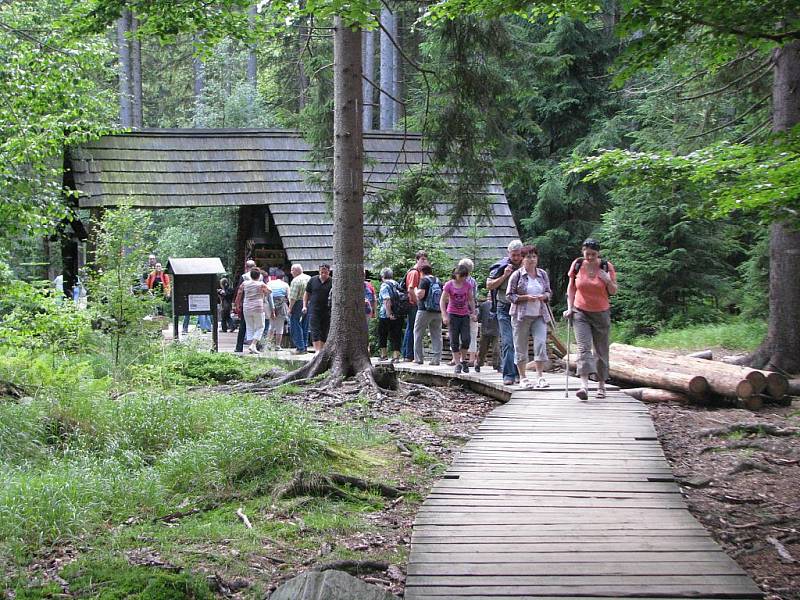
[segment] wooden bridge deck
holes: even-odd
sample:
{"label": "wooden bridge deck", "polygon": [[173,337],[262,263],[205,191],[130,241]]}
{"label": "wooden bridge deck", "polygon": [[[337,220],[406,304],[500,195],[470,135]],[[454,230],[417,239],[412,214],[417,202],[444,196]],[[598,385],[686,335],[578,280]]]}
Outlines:
{"label": "wooden bridge deck", "polygon": [[[454,375],[451,367],[399,363],[396,370],[424,379],[458,378],[478,390],[508,402],[492,411],[424,502],[416,518],[412,537],[405,596],[406,600],[437,600],[467,598],[474,600],[637,598],[751,599],[764,596],[743,570],[719,548],[702,526],[688,512],[659,443],[647,407],[610,386],[607,398],[581,402],[573,395],[579,381],[570,378],[570,397],[564,397],[565,375],[548,375],[549,390],[525,391],[503,385],[501,376],[487,366],[481,374]],[[267,356],[290,361],[311,360],[312,354],[297,356],[281,351]],[[236,334],[220,334],[220,351],[232,351]]]}
{"label": "wooden bridge deck", "polygon": [[434,488],[418,513],[413,532],[405,596],[407,600],[458,598],[482,599],[547,598],[571,599],[604,597],[625,598],[761,598],[761,591],[688,512],[661,449],[646,406],[611,387],[607,399],[582,402],[573,396],[564,398],[564,376],[548,376],[551,387],[545,391],[514,391],[509,402],[493,411]]}

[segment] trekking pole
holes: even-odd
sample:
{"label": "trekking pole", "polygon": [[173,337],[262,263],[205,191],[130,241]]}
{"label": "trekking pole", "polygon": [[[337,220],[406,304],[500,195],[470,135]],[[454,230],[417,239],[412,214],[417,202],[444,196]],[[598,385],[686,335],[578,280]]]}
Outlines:
{"label": "trekking pole", "polygon": [[567,318],[567,344],[565,362],[565,398],[569,398],[569,365],[570,349],[571,327],[571,316]]}

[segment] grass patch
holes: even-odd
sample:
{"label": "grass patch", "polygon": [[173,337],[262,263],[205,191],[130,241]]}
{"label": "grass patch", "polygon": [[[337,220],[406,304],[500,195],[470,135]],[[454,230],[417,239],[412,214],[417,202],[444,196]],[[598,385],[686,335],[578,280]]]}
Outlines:
{"label": "grass patch", "polygon": [[691,351],[709,348],[721,348],[733,352],[746,352],[754,350],[762,341],[767,331],[767,324],[762,321],[739,320],[724,323],[689,326],[681,329],[662,331],[653,336],[642,336],[634,338],[631,344],[656,349],[670,349]]}

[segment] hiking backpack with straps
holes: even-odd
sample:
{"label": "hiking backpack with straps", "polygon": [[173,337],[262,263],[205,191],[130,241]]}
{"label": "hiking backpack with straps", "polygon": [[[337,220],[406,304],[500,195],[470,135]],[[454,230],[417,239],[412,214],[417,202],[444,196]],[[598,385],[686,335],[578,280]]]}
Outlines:
{"label": "hiking backpack with straps", "polygon": [[442,293],[442,287],[438,277],[432,276],[425,276],[429,283],[429,287],[425,299],[423,300],[421,308],[426,311],[431,312],[440,312],[440,301]]}
{"label": "hiking backpack with straps", "polygon": [[[574,267],[571,273],[571,276],[577,276],[581,268],[584,261],[584,257],[580,257],[575,260]],[[609,272],[608,260],[604,259],[600,259],[600,268],[607,273]]]}
{"label": "hiking backpack with straps", "polygon": [[404,317],[408,315],[411,306],[409,300],[407,291],[403,290],[398,283],[387,283],[389,295],[392,305],[392,313],[397,317]]}

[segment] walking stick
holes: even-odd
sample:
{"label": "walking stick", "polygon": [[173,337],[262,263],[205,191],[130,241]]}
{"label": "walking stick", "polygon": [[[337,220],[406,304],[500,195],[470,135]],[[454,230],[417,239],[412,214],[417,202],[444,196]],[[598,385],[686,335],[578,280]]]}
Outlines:
{"label": "walking stick", "polygon": [[571,316],[567,318],[567,348],[565,360],[565,398],[569,398],[569,365],[570,349],[571,327]]}

